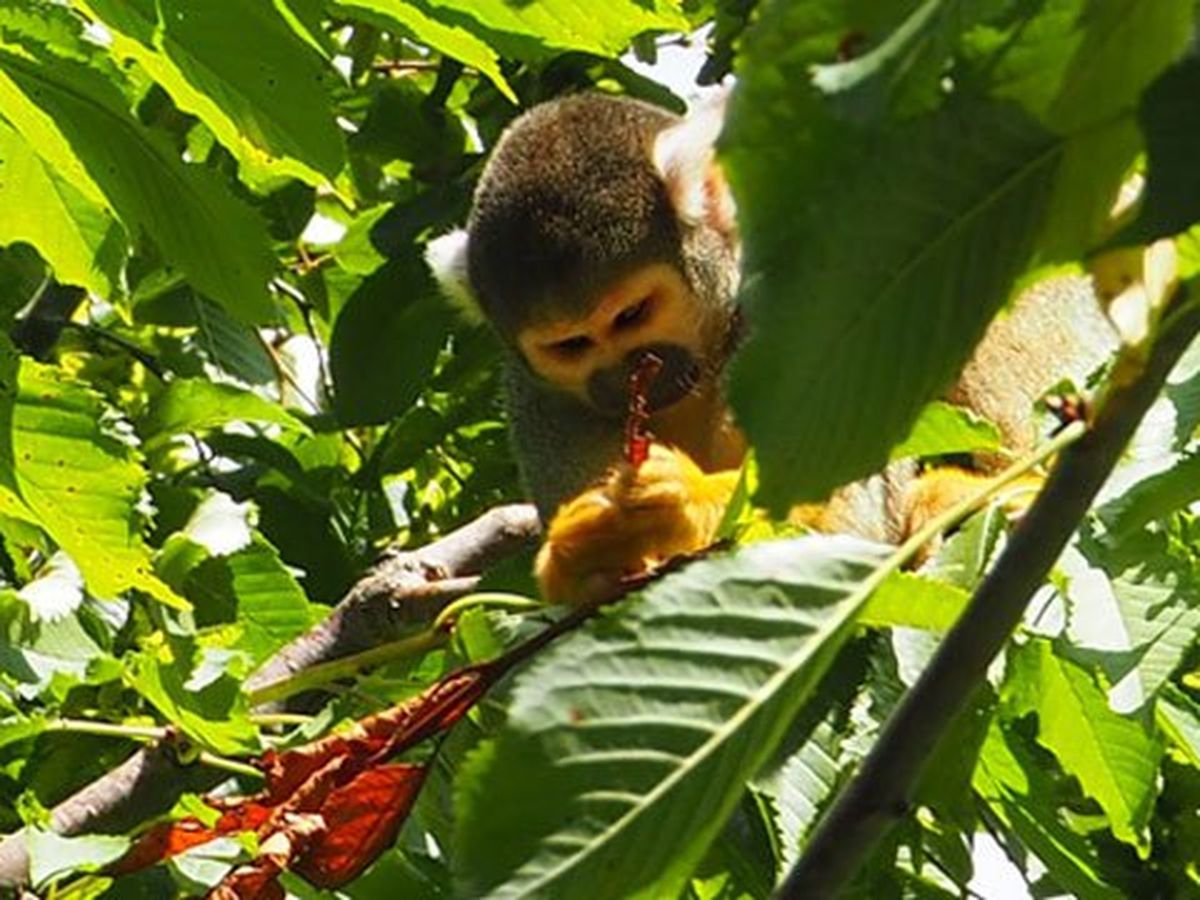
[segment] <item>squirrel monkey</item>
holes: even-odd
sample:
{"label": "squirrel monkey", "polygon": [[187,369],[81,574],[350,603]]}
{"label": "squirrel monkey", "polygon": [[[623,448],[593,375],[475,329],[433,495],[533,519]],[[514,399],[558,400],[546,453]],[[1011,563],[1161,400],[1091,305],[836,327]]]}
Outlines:
{"label": "squirrel monkey", "polygon": [[[536,571],[547,599],[585,602],[616,592],[623,578],[711,543],[746,448],[725,404],[721,375],[742,330],[738,308],[739,246],[732,198],[712,153],[724,111],[718,100],[684,119],[640,101],[585,93],[538,105],[514,121],[500,138],[480,178],[467,227],[431,242],[427,257],[449,298],[491,325],[505,349],[505,381],[513,444],[523,479],[548,528]],[[997,321],[948,398],[997,422],[1013,450],[1032,442],[1031,403],[1062,377],[1081,378],[1105,357],[1115,341],[1083,280],[1022,298],[1008,316]],[[901,539],[924,504],[945,504],[945,477],[924,493],[908,467],[850,486],[805,518],[821,529],[854,531],[882,539]],[[661,359],[663,369],[647,390],[648,428],[658,440],[641,466],[621,460],[629,378],[647,351]]]}

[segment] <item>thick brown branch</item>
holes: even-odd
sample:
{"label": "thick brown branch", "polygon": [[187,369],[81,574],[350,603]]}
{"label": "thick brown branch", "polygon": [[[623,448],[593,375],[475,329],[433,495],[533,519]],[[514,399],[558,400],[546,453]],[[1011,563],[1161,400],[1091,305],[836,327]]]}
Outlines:
{"label": "thick brown branch", "polygon": [[493,563],[529,545],[540,531],[535,508],[523,504],[495,507],[467,525],[430,544],[413,551],[391,551],[358,581],[325,620],[281,649],[252,675],[246,685],[248,691],[269,684],[316,664],[361,651],[394,639],[414,623],[429,622],[445,605],[474,589],[475,577]]}
{"label": "thick brown branch", "polygon": [[787,876],[778,895],[787,898],[835,897],[850,881],[888,829],[907,812],[913,790],[938,741],[984,679],[990,663],[1018,625],[1030,597],[1044,581],[1181,354],[1200,328],[1200,308],[1184,309],[1158,339],[1143,369],[1127,382],[1114,385],[1085,436],[1063,453],[1036,501],[1016,529],[999,559],[913,688],[903,698],[856,775],[819,824],[801,859]]}
{"label": "thick brown branch", "polygon": [[[471,591],[483,569],[533,543],[540,530],[535,508],[522,504],[495,507],[463,527],[416,551],[390,551],[354,585],[326,619],[270,657],[247,682],[247,688],[273,682],[307,667],[394,639],[403,626],[429,620],[450,601]],[[169,808],[183,792],[209,790],[227,775],[204,767],[180,765],[168,748],[153,746],[139,750],[117,767],[55,806],[51,814],[55,830],[66,836],[103,831],[121,832]],[[24,833],[19,831],[0,840],[0,886],[21,884],[27,879],[29,862]]]}

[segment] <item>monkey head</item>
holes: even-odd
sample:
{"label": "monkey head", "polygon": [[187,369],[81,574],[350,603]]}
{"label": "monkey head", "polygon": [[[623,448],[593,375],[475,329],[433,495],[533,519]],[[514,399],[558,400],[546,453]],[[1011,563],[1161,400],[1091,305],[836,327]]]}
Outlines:
{"label": "monkey head", "polygon": [[672,405],[703,381],[714,379],[728,356],[737,319],[733,298],[737,286],[738,246],[730,194],[713,159],[713,144],[721,126],[721,102],[713,102],[686,119],[635,100],[585,93],[537,106],[518,118],[502,135],[480,178],[467,228],[430,244],[430,263],[449,294],[487,320],[523,366],[539,382],[571,395],[605,417],[621,418],[625,413],[628,376],[644,352],[654,352],[665,364],[647,396],[652,412]]}

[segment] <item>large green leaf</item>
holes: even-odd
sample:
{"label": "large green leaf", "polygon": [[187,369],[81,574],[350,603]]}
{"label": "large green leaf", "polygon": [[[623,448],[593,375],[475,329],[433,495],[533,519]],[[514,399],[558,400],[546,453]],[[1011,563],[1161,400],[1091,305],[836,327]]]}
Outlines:
{"label": "large green leaf", "polygon": [[537,2],[516,4],[505,0],[417,0],[411,3],[447,25],[456,24],[484,39],[502,55],[527,58],[546,55],[552,50],[578,50],[604,56],[616,56],[626,49],[633,38],[646,31],[688,31],[688,21],[680,11],[677,0],[607,0],[602,4],[586,0],[541,0]]}
{"label": "large green leaf", "polygon": [[[884,466],[890,447],[905,436],[925,402],[946,385],[966,359],[1024,263],[1056,157],[1047,134],[1011,110],[981,102],[952,106],[883,131],[836,124],[814,106],[781,123],[777,106],[746,91],[731,112],[728,159],[742,208],[754,209],[744,217],[747,248],[745,299],[753,335],[735,362],[731,399],[759,455],[762,499],[777,510],[795,501],[824,499],[834,487]],[[801,136],[793,148],[803,153],[811,140],[810,169],[785,180],[759,149],[766,132]]]}
{"label": "large green leaf", "polygon": [[452,325],[453,313],[441,300],[424,264],[411,255],[391,260],[363,282],[338,313],[330,343],[330,362],[335,390],[335,409],[343,425],[376,424],[406,411],[426,385]]}
{"label": "large green leaf", "polygon": [[117,284],[126,249],[124,232],[105,208],[47,166],[19,134],[0,118],[0,246],[21,240],[31,244],[51,266],[58,282],[82,286],[103,297],[109,297]]}
{"label": "large green leaf", "polygon": [[[883,466],[889,448],[904,436],[924,403],[949,383],[1025,268],[1035,260],[1075,258],[1095,238],[1137,148],[1131,105],[1144,85],[1179,53],[1191,13],[1183,0],[1168,0],[1158,12],[1132,2],[1098,3],[1093,10],[1024,5],[985,25],[971,24],[979,10],[963,10],[962,23],[971,26],[961,47],[951,12],[962,4],[930,1],[865,58],[825,67],[842,49],[830,34],[819,41],[812,23],[814,4],[767,3],[744,44],[743,76],[734,95],[722,145],[745,236],[744,296],[752,335],[734,368],[731,397],[761,462],[761,498],[777,511],[798,500],[823,499],[834,487]],[[940,103],[904,73],[929,70],[931,58],[944,66]],[[1065,46],[1075,49],[1044,91],[1043,58]],[[1119,46],[1132,46],[1117,66],[1124,80],[1118,92],[1102,69]]]}
{"label": "large green leaf", "polygon": [[244,3],[237,0],[207,0],[203,3],[168,0],[156,3],[145,0],[78,0],[78,4],[107,25],[113,34],[112,51],[119,57],[134,60],[170,94],[178,107],[199,117],[252,174],[296,176],[314,184],[334,179],[344,163],[344,143],[332,116],[329,89],[337,74],[315,47],[294,30],[276,6],[265,2]]}
{"label": "large green leaf", "polygon": [[12,413],[12,442],[17,490],[41,525],[78,566],[91,593],[109,599],[133,587],[169,604],[182,605],[183,601],[151,572],[149,553],[141,538],[141,517],[138,511],[147,476],[133,447],[116,435],[124,424],[114,416],[97,395],[65,375],[61,370],[26,359],[20,366],[18,398]]}
{"label": "large green leaf", "polygon": [[541,0],[529,3],[514,3],[495,0],[333,0],[330,5],[346,15],[363,18],[385,28],[397,28],[424,44],[481,70],[509,99],[516,99],[499,66],[499,56],[529,59],[539,59],[559,50],[576,50],[614,57],[626,48],[634,37],[646,31],[688,31],[688,22],[675,0],[609,0],[603,3],[591,3],[584,0]]}
{"label": "large green leaf", "polygon": [[1124,239],[1143,242],[1186,230],[1200,221],[1200,171],[1195,163],[1200,156],[1200,55],[1192,54],[1179,64],[1166,72],[1145,92],[1139,111],[1139,118],[1147,143],[1148,169],[1145,196],[1138,218]]}
{"label": "large green leaf", "polygon": [[994,97],[1016,101],[1050,130],[1064,138],[1059,168],[1035,255],[1039,262],[1069,261],[1105,237],[1119,181],[1126,175],[1140,146],[1133,114],[1142,90],[1183,51],[1191,32],[1194,12],[1190,0],[1164,0],[1155,4],[1137,0],[1058,0],[1052,3],[1027,5],[1019,16],[993,26],[979,25],[966,37],[965,53]]}
{"label": "large green leaf", "polygon": [[1009,680],[1011,708],[1018,713],[1032,711],[1038,715],[1038,741],[1057,756],[1065,771],[1077,778],[1084,792],[1101,806],[1114,836],[1144,851],[1149,847],[1148,823],[1157,792],[1157,772],[1163,749],[1161,740],[1141,718],[1117,714],[1109,706],[1107,697],[1083,668],[1054,654],[1048,641],[1036,640],[1015,651],[1010,658],[1015,671]]}
{"label": "large green leaf", "polygon": [[644,595],[609,611],[552,647],[515,684],[506,730],[470,758],[459,780],[460,854],[469,895],[584,897],[675,896],[741,795],[744,782],[767,760],[847,635],[872,578],[887,557],[888,548],[847,538],[810,537],[750,546],[729,557],[701,561],[649,588]]}
{"label": "large green leaf", "polygon": [[87,200],[105,200],[130,232],[144,232],[152,238],[168,262],[183,272],[194,286],[242,318],[255,321],[267,318],[272,308],[266,285],[275,265],[264,222],[226,188],[216,172],[185,164],[163,136],[150,131],[133,117],[119,88],[94,68],[78,60],[57,56],[16,32],[0,31],[0,113],[58,176],[80,190]]}

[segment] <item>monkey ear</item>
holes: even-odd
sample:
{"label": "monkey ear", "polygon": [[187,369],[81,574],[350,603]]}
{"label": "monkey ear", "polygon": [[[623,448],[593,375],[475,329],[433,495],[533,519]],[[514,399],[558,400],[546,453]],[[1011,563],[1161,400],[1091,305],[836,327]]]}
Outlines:
{"label": "monkey ear", "polygon": [[735,233],[735,208],[732,196],[714,155],[714,147],[722,128],[728,92],[720,89],[705,99],[682,121],[661,131],[655,138],[652,161],[666,185],[677,215],[683,221],[692,224],[706,223],[724,234],[731,236]]}
{"label": "monkey ear", "polygon": [[425,251],[425,259],[447,300],[469,323],[476,324],[483,322],[485,318],[477,298],[470,284],[468,272],[468,255],[469,235],[465,229],[457,229],[428,242]]}

